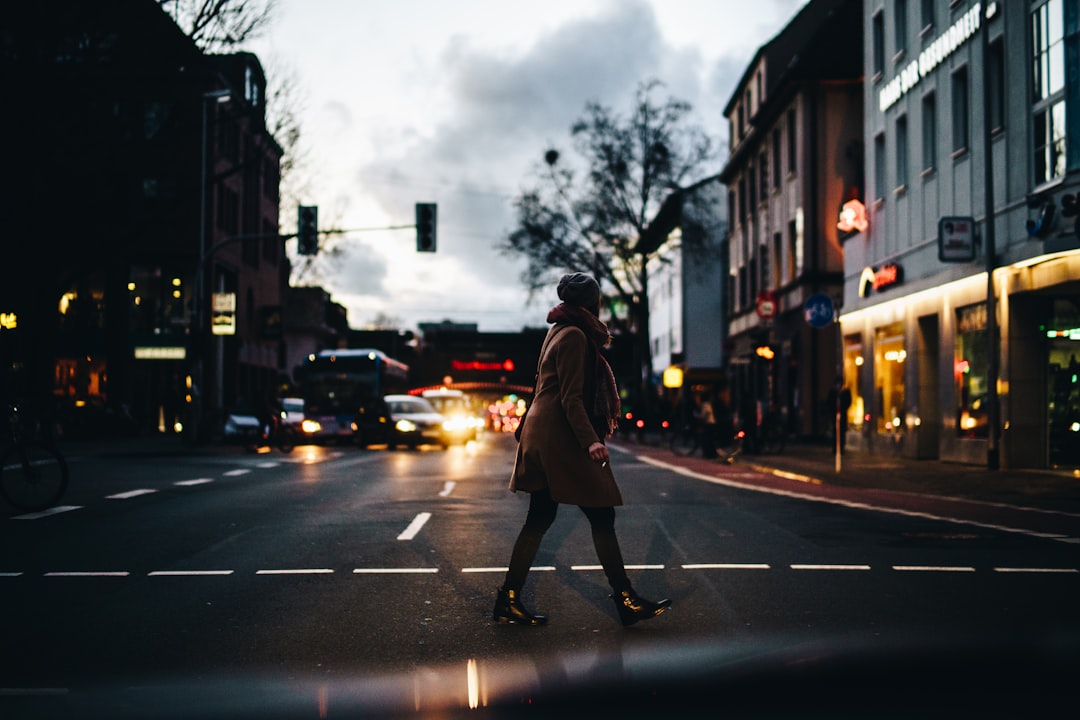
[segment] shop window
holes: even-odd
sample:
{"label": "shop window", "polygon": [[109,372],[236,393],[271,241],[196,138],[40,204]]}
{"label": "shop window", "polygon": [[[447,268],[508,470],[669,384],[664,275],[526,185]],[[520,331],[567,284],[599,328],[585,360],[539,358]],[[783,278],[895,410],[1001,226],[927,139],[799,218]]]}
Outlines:
{"label": "shop window", "polygon": [[988,434],[987,398],[988,380],[988,357],[987,310],[984,302],[956,310],[956,331],[954,376],[956,381],[957,413],[957,433],[959,437],[976,438],[986,438]]}
{"label": "shop window", "polygon": [[876,428],[878,432],[887,433],[903,432],[904,427],[905,405],[905,363],[907,355],[904,345],[903,328],[902,323],[896,323],[879,329],[875,332],[875,386],[877,395],[876,410]]}
{"label": "shop window", "polygon": [[861,431],[866,413],[864,398],[861,394],[861,375],[864,364],[863,347],[860,335],[848,335],[844,339],[843,374],[842,381],[844,386],[851,392],[851,403],[847,412],[848,428]]}

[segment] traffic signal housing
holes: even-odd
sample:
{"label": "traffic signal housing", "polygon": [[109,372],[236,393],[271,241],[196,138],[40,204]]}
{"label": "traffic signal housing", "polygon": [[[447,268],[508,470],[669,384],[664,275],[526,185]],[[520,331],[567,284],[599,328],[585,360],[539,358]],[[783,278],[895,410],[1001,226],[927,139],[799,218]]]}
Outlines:
{"label": "traffic signal housing", "polygon": [[298,246],[298,254],[303,255],[316,255],[318,251],[318,206],[307,206],[299,205],[298,210],[298,228],[297,232]]}
{"label": "traffic signal housing", "polygon": [[437,207],[435,203],[416,203],[415,209],[416,221],[416,246],[417,252],[435,252],[437,245]]}

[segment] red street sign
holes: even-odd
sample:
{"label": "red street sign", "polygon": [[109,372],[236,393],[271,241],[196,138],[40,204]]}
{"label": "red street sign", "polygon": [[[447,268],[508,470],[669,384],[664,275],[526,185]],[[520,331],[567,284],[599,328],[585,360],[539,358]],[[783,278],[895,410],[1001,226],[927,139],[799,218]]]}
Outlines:
{"label": "red street sign", "polygon": [[758,295],[756,303],[756,314],[763,319],[772,319],[777,313],[777,300],[774,294],[770,292],[763,292]]}

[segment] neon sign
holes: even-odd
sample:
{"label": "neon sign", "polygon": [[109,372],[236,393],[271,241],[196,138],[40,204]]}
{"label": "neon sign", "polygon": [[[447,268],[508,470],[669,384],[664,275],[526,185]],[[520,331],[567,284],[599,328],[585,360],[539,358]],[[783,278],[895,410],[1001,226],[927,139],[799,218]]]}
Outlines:
{"label": "neon sign", "polygon": [[843,232],[865,232],[868,227],[868,223],[865,205],[857,199],[853,199],[844,203],[840,212],[837,228]]}
{"label": "neon sign", "polygon": [[451,360],[451,366],[453,370],[462,371],[490,371],[513,372],[515,368],[515,364],[511,358],[506,360],[493,362],[477,361]]}
{"label": "neon sign", "polygon": [[862,272],[859,282],[859,297],[868,297],[872,291],[880,291],[903,281],[903,274],[902,267],[895,263],[887,263],[876,269],[867,266]]}

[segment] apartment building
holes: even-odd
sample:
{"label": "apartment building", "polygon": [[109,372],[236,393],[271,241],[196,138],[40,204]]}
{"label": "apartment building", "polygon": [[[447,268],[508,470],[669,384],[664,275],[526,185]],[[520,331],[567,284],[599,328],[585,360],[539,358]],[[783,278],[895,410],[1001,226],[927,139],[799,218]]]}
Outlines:
{"label": "apartment building", "polygon": [[[730,154],[720,178],[727,185],[729,210],[728,351],[733,407],[743,425],[752,429],[770,417],[783,424],[785,432],[798,437],[826,437],[834,424],[828,407],[839,369],[839,332],[832,315],[842,303],[844,264],[840,214],[847,204],[863,200],[863,124],[862,1],[813,0],[754,55],[724,110],[730,127]],[[806,314],[807,302],[820,304],[810,323]]]}
{"label": "apartment building", "polygon": [[1062,0],[1007,2],[872,0],[865,5],[864,26],[866,173],[866,223],[842,239],[844,270],[842,326],[843,378],[852,393],[849,442],[877,452],[1007,467],[1076,467],[1080,462],[1080,236],[1076,212],[1080,178],[1080,126],[1080,66],[1074,61],[1080,48],[1080,5]]}

